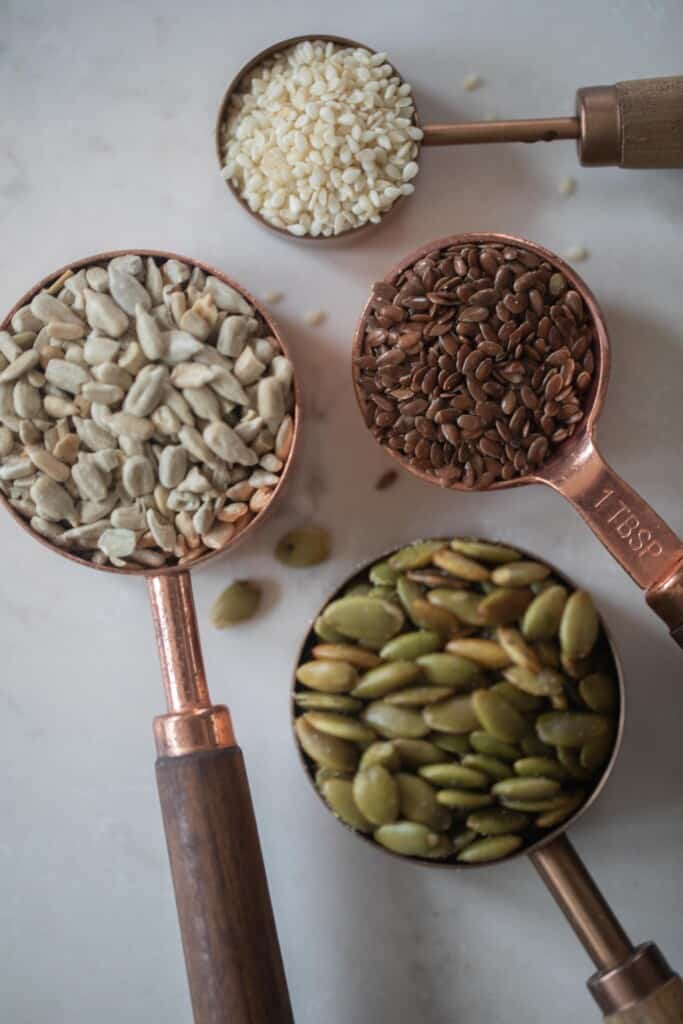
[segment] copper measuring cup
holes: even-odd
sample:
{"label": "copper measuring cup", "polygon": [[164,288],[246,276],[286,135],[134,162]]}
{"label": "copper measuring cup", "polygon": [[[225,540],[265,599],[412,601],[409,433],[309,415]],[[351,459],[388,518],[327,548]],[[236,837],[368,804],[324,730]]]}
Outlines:
{"label": "copper measuring cup", "polygon": [[[587,984],[608,1024],[683,1024],[683,981],[671,968],[657,946],[651,942],[633,945],[565,833],[596,799],[605,786],[616,762],[623,737],[625,713],[625,696],[622,669],[610,636],[603,623],[603,631],[613,659],[619,690],[619,718],[612,753],[589,798],[562,823],[539,840],[507,857],[505,861],[527,854],[597,969]],[[338,822],[381,854],[444,871],[455,870],[466,875],[466,871],[496,866],[491,864],[462,865],[455,862],[443,863],[395,854],[336,818]],[[322,606],[320,612],[330,601],[342,596],[354,583],[363,581],[370,566],[391,556],[396,548],[374,557],[344,581]],[[314,782],[315,765],[303,751],[295,737],[294,741],[304,770],[316,794],[328,813],[332,813]],[[297,665],[308,658],[309,645],[321,642],[310,628],[299,651]],[[581,589],[568,577],[552,566],[554,575],[571,589]],[[540,559],[515,545],[528,558],[535,561]],[[294,677],[292,694],[296,693],[298,684]],[[292,701],[293,719],[297,705]]]}
{"label": "copper measuring cup", "polygon": [[[547,261],[561,272],[583,299],[593,319],[596,334],[594,379],[585,402],[585,415],[574,434],[563,442],[543,465],[523,477],[494,483],[486,490],[497,490],[532,483],[547,484],[570,501],[598,538],[639,587],[645,590],[647,603],[667,625],[675,641],[683,647],[683,543],[647,503],[614,472],[601,455],[595,441],[597,423],[606,395],[611,360],[610,343],[605,319],[593,294],[580,276],[558,256],[543,247],[515,236],[497,233],[451,235],[421,247],[390,270],[383,280],[391,283],[406,268],[428,253],[443,246],[480,242],[500,243],[525,249]],[[362,313],[353,341],[353,357],[361,355],[366,321],[370,313],[371,298]],[[399,454],[386,447],[387,452],[409,471],[431,483],[439,483],[436,478],[413,466]],[[361,412],[364,408],[363,397],[354,374],[354,385]],[[453,482],[448,486],[455,490],[468,491],[461,482]]]}
{"label": "copper measuring cup", "polygon": [[[243,756],[235,738],[228,708],[211,703],[202,657],[189,568],[177,565],[155,569],[100,566],[58,547],[36,533],[0,493],[0,502],[21,527],[48,549],[88,568],[145,579],[151,606],[168,711],[153,721],[157,754],[156,775],[174,885],[195,1024],[294,1024]],[[262,317],[285,355],[289,353],[278,328],[253,296],[219,270],[172,252],[136,249],[103,253],[68,264],[43,279],[19,300],[0,325],[4,330],[15,312],[69,269],[74,271],[128,253],[160,259],[176,259],[220,279],[243,295]],[[295,423],[291,451],[269,505],[221,549],[198,558],[191,564],[197,567],[221,555],[251,532],[282,491],[296,447],[300,422],[300,396],[295,378]]]}
{"label": "copper measuring cup", "polygon": [[[420,120],[414,94],[415,124],[425,132],[418,149],[423,147],[520,142],[525,143],[576,140],[580,163],[586,166],[619,166],[625,168],[650,168],[683,167],[683,75],[580,88],[576,95],[576,115],[568,117],[424,125]],[[301,42],[312,41],[331,42],[343,47],[363,48],[373,53],[378,52],[365,44],[340,36],[310,33],[280,41],[262,50],[239,70],[226,90],[219,108],[215,129],[215,142],[219,168],[223,167],[223,127],[233,97],[253,70],[277,53]],[[290,240],[338,242],[380,225],[366,224],[329,237],[307,235],[297,239],[285,229],[273,225],[251,209],[229,180],[225,184],[243,208],[260,223]],[[382,216],[382,221],[408,197],[400,196]],[[387,60],[396,75],[405,82],[399,71]]]}

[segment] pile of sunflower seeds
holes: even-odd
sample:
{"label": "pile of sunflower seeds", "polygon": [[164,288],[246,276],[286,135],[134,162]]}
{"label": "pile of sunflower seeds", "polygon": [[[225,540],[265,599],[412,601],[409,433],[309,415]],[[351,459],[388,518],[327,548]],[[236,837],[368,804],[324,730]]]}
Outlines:
{"label": "pile of sunflower seeds", "polygon": [[213,549],[220,549],[267,506],[290,451],[294,427],[293,368],[259,314],[239,292],[220,279],[174,259],[163,261],[128,253],[101,264],[66,273],[15,313],[7,330],[0,332],[0,491],[32,528],[55,544],[97,564],[136,568],[190,563]]}
{"label": "pile of sunflower seeds", "polygon": [[391,281],[374,285],[360,351],[355,358],[355,380],[367,424],[379,442],[406,459],[410,466],[434,476],[439,482],[480,488],[533,473],[574,432],[584,415],[584,406],[593,380],[595,327],[583,300],[559,269],[529,250],[493,243],[451,245],[425,255]]}
{"label": "pile of sunflower seeds", "polygon": [[612,754],[617,729],[619,696],[614,658],[589,593],[571,590],[546,567],[510,547],[472,539],[415,542],[365,571],[324,608],[303,651],[294,694],[295,731],[310,772],[323,798],[339,820],[396,854],[468,864],[498,860],[530,846],[575,813],[592,792]]}

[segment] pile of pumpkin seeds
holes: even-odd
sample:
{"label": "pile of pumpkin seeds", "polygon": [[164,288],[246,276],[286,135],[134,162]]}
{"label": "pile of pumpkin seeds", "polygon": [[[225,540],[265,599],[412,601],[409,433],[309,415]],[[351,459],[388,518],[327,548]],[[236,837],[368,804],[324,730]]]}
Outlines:
{"label": "pile of pumpkin seeds", "polygon": [[222,548],[268,505],[289,455],[294,431],[293,369],[265,320],[241,293],[222,279],[181,261],[127,253],[61,275],[15,313],[0,335],[0,490],[19,515],[51,542],[97,564],[131,568],[189,564],[210,551]]}
{"label": "pile of pumpkin seeds", "polygon": [[610,758],[618,729],[619,697],[616,665],[590,594],[571,590],[547,565],[533,561],[514,548],[473,538],[416,542],[363,571],[324,608],[306,642],[297,672],[294,696],[295,731],[307,765],[321,795],[339,820],[393,852],[407,856],[472,864],[498,860],[530,846],[574,814],[589,797]]}

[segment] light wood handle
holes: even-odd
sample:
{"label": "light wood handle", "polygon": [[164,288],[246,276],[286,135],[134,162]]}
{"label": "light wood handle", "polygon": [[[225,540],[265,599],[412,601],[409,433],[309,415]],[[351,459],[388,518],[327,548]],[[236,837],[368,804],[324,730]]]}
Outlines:
{"label": "light wood handle", "polygon": [[675,976],[644,1000],[622,1011],[605,1017],[605,1024],[683,1024],[683,982],[679,976]]}
{"label": "light wood handle", "polygon": [[621,134],[621,155],[620,166],[627,168],[683,168],[683,75],[616,83],[616,88]]}

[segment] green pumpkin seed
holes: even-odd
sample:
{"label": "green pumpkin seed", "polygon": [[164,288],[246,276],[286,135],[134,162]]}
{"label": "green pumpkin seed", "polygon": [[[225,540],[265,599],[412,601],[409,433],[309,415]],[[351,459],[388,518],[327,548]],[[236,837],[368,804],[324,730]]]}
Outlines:
{"label": "green pumpkin seed", "polygon": [[446,732],[458,734],[469,733],[479,725],[479,720],[475,713],[470,696],[455,697],[455,698],[424,708],[423,717],[429,728],[441,732]]}
{"label": "green pumpkin seed", "polygon": [[325,610],[322,617],[324,622],[338,632],[357,641],[364,646],[377,650],[399,633],[404,623],[404,616],[401,610],[393,603],[377,598],[359,597],[344,597],[332,602]]}
{"label": "green pumpkin seed", "polygon": [[474,662],[457,654],[443,653],[433,653],[419,657],[417,663],[429,683],[436,685],[457,687],[462,688],[470,685],[481,676],[481,667]]}
{"label": "green pumpkin seed", "polygon": [[381,765],[375,764],[357,773],[353,781],[353,797],[357,807],[368,821],[376,825],[389,824],[397,819],[399,812],[399,794],[398,787],[392,775]]}
{"label": "green pumpkin seed", "polygon": [[393,741],[393,746],[399,756],[401,764],[410,767],[417,767],[424,764],[437,763],[443,761],[443,751],[433,743],[426,740],[400,738]]}
{"label": "green pumpkin seed", "polygon": [[440,790],[437,794],[436,800],[444,806],[450,808],[463,812],[489,806],[494,803],[494,798],[488,793],[482,793],[470,790],[448,788]]}
{"label": "green pumpkin seed", "polygon": [[540,716],[536,723],[537,734],[542,741],[555,746],[578,747],[609,732],[611,725],[611,720],[605,716],[590,712],[565,711],[567,712],[549,712]]}
{"label": "green pumpkin seed", "polygon": [[404,633],[385,644],[380,651],[381,658],[388,661],[415,660],[421,656],[439,650],[442,645],[442,639],[439,632],[427,630],[419,630],[412,632]]}
{"label": "green pumpkin seed", "polygon": [[[436,631],[446,638],[457,634],[461,628],[460,621],[451,611],[431,601],[436,591],[431,591],[428,600],[420,599],[413,601],[411,608],[411,615],[414,623],[424,629]],[[455,592],[445,591],[450,594]]]}
{"label": "green pumpkin seed", "polygon": [[362,583],[351,584],[344,592],[344,596],[367,596],[372,593],[373,587],[368,583],[360,582]]}
{"label": "green pumpkin seed", "polygon": [[492,793],[503,799],[517,801],[529,801],[542,800],[556,795],[560,790],[560,783],[555,779],[540,777],[519,777],[515,778],[509,778],[496,783],[492,788]]}
{"label": "green pumpkin seed", "polygon": [[602,673],[593,673],[581,679],[579,686],[579,692],[582,699],[587,706],[595,712],[608,714],[616,711],[618,706],[618,690],[616,682],[612,677]]}
{"label": "green pumpkin seed", "polygon": [[388,561],[377,563],[369,570],[369,578],[371,583],[376,586],[387,586],[393,588],[400,574],[398,570],[392,567]]}
{"label": "green pumpkin seed", "polygon": [[461,735],[436,732],[429,734],[427,738],[429,740],[442,750],[462,756],[470,752],[471,748],[469,737],[466,735]]}
{"label": "green pumpkin seed", "polygon": [[480,626],[484,624],[479,610],[481,599],[480,595],[469,591],[459,591],[446,588],[436,588],[428,592],[427,599],[430,604],[443,608],[456,618],[458,624],[462,623]]}
{"label": "green pumpkin seed", "polygon": [[573,747],[561,746],[557,748],[557,756],[559,761],[565,767],[572,778],[578,781],[589,781],[593,779],[595,774],[592,769],[588,769],[581,765],[580,750]]}
{"label": "green pumpkin seed", "polygon": [[429,569],[411,570],[406,573],[408,579],[423,586],[430,588],[446,588],[460,590],[466,589],[468,585],[465,581],[456,578],[436,568],[427,568]]}
{"label": "green pumpkin seed", "polygon": [[496,631],[496,639],[514,665],[521,667],[532,673],[539,672],[542,667],[536,651],[524,639],[518,630],[509,626],[500,626]]}
{"label": "green pumpkin seed", "polygon": [[506,680],[525,693],[538,697],[548,697],[564,695],[563,676],[554,669],[540,669],[534,672],[517,665],[505,670],[504,675]]}
{"label": "green pumpkin seed", "polygon": [[455,638],[446,644],[446,650],[450,653],[464,657],[487,669],[498,669],[506,667],[510,664],[511,659],[500,644],[492,640],[476,638]]}
{"label": "green pumpkin seed", "polygon": [[401,763],[399,755],[393,744],[388,741],[377,741],[370,744],[365,750],[362,755],[359,766],[359,770],[365,770],[373,765],[378,764],[384,767],[391,772],[395,772],[399,770]]}
{"label": "green pumpkin seed", "polygon": [[315,710],[341,712],[352,712],[360,710],[363,706],[361,701],[343,695],[315,692],[296,692],[294,699],[297,706],[305,710]]}
{"label": "green pumpkin seed", "polygon": [[312,689],[328,693],[345,693],[352,689],[357,683],[357,673],[354,667],[344,662],[324,661],[312,661],[300,665],[296,673],[296,679],[304,685]]}
{"label": "green pumpkin seed", "polygon": [[282,537],[275,548],[275,557],[284,565],[290,568],[306,568],[320,564],[329,558],[331,547],[330,536],[328,531],[322,528],[312,526],[291,530]]}
{"label": "green pumpkin seed", "polygon": [[509,765],[505,762],[499,759],[486,755],[478,753],[466,754],[462,759],[462,765],[485,773],[492,779],[501,780],[512,776],[513,772]]}
{"label": "green pumpkin seed", "polygon": [[481,582],[490,579],[490,571],[475,561],[453,550],[444,549],[436,552],[432,558],[432,563],[440,569],[458,578],[471,582]]}
{"label": "green pumpkin seed", "polygon": [[318,767],[315,772],[315,782],[319,790],[324,783],[330,779],[344,779],[348,781],[352,780],[352,772],[342,772],[323,767]]}
{"label": "green pumpkin seed", "polygon": [[437,843],[424,856],[431,860],[440,860],[448,858],[454,854],[454,848],[453,841],[447,835],[440,835]]}
{"label": "green pumpkin seed", "polygon": [[454,763],[443,763],[423,766],[419,769],[419,775],[436,785],[448,788],[481,789],[488,787],[490,779],[483,772]]}
{"label": "green pumpkin seed", "polygon": [[560,644],[563,654],[574,660],[587,657],[592,651],[597,639],[599,630],[599,619],[590,594],[584,591],[576,591],[568,599],[563,612],[559,630]]}
{"label": "green pumpkin seed", "polygon": [[306,716],[309,723],[320,732],[354,742],[365,743],[370,743],[377,738],[373,730],[364,725],[355,718],[342,714],[324,711],[310,711]]}
{"label": "green pumpkin seed", "polygon": [[451,825],[451,814],[437,802],[435,789],[422,778],[411,774],[399,773],[396,777],[400,802],[400,813],[402,818],[411,821],[425,825],[436,832],[442,832]]}
{"label": "green pumpkin seed", "polygon": [[564,802],[553,810],[545,811],[537,817],[535,823],[537,827],[546,829],[555,827],[568,819],[583,803],[586,797],[585,793],[580,791],[574,794],[568,794]]}
{"label": "green pumpkin seed", "polygon": [[314,646],[312,650],[313,657],[319,660],[342,661],[359,668],[370,669],[382,664],[382,659],[375,654],[371,652],[350,644],[340,643],[327,643]]}
{"label": "green pumpkin seed", "polygon": [[424,541],[402,548],[389,558],[389,563],[392,568],[400,572],[426,567],[431,564],[433,555],[447,545],[447,541]]}
{"label": "green pumpkin seed", "polygon": [[346,638],[341,633],[325,623],[321,614],[314,622],[313,630],[316,635],[327,644],[333,645],[344,642]]}
{"label": "green pumpkin seed", "polygon": [[551,746],[544,743],[540,740],[533,725],[521,740],[520,745],[525,756],[530,757],[555,757],[557,753],[556,749]]}
{"label": "green pumpkin seed", "polygon": [[595,660],[591,654],[583,658],[573,658],[562,652],[561,655],[561,666],[564,672],[574,680],[579,680],[587,675],[591,674],[595,669]]}
{"label": "green pumpkin seed", "polygon": [[210,615],[212,624],[219,629],[223,629],[250,619],[257,613],[261,600],[261,588],[256,584],[247,580],[237,580],[226,588],[213,604]]}
{"label": "green pumpkin seed", "polygon": [[510,547],[490,543],[472,538],[454,538],[450,544],[452,549],[470,558],[492,564],[502,564],[520,560],[522,557],[521,553]]}
{"label": "green pumpkin seed", "polygon": [[352,692],[353,697],[368,698],[368,699],[381,697],[393,691],[409,685],[421,677],[422,671],[414,661],[393,661],[370,670],[364,674]]}
{"label": "green pumpkin seed", "polygon": [[520,836],[512,834],[503,835],[475,840],[462,851],[457,858],[459,862],[471,864],[492,862],[500,860],[510,855],[520,848],[523,842]]}
{"label": "green pumpkin seed", "polygon": [[508,681],[504,681],[491,686],[491,691],[501,696],[511,705],[524,714],[530,713],[543,707],[543,700],[525,692],[518,688]]}
{"label": "green pumpkin seed", "polygon": [[411,581],[404,576],[400,576],[396,584],[397,595],[402,606],[405,612],[415,625],[420,625],[415,620],[412,611],[413,602],[424,599],[424,589],[417,584]]}
{"label": "green pumpkin seed", "polygon": [[357,831],[364,833],[372,832],[372,826],[358,808],[353,797],[353,783],[347,780],[330,778],[324,781],[320,787],[322,795],[333,812],[341,821]]}
{"label": "green pumpkin seed", "polygon": [[588,742],[582,746],[580,754],[580,763],[583,768],[591,772],[595,772],[606,764],[609,759],[613,749],[614,741],[612,730],[602,736]]}
{"label": "green pumpkin seed", "polygon": [[519,747],[501,740],[484,731],[476,730],[469,735],[469,741],[472,747],[476,752],[495,757],[507,761],[513,761],[517,759],[522,755]]}
{"label": "green pumpkin seed", "polygon": [[356,747],[348,741],[320,732],[312,726],[308,720],[308,713],[296,718],[295,725],[296,733],[302,748],[309,757],[319,765],[334,771],[351,772],[356,768],[359,756]]}
{"label": "green pumpkin seed", "polygon": [[418,856],[428,857],[431,850],[439,847],[441,837],[424,825],[406,821],[401,821],[382,826],[374,832],[374,839],[381,845],[392,852],[406,856]]}
{"label": "green pumpkin seed", "polygon": [[533,598],[532,592],[527,588],[497,588],[482,599],[479,605],[479,612],[483,625],[496,626],[514,622],[521,617]]}
{"label": "green pumpkin seed", "polygon": [[543,666],[556,669],[560,668],[561,664],[559,648],[555,642],[539,640],[535,644],[535,649]]}
{"label": "green pumpkin seed", "polygon": [[367,597],[374,599],[380,598],[395,604],[398,606],[400,605],[397,592],[394,587],[382,586],[373,586],[367,595]]}
{"label": "green pumpkin seed", "polygon": [[409,738],[416,739],[426,735],[430,728],[418,711],[396,707],[381,701],[376,701],[368,706],[363,713],[363,720],[383,736],[389,739]]}
{"label": "green pumpkin seed", "polygon": [[453,695],[455,691],[452,687],[429,685],[412,687],[387,695],[386,702],[400,707],[421,707],[441,701]]}
{"label": "green pumpkin seed", "polygon": [[469,815],[466,823],[468,828],[476,833],[492,836],[508,833],[516,833],[525,829],[530,821],[529,817],[522,813],[503,808],[493,808],[476,811]]}
{"label": "green pumpkin seed", "polygon": [[556,810],[564,806],[565,794],[560,793],[555,796],[546,799],[530,800],[514,800],[510,798],[501,797],[502,804],[506,809],[518,811],[522,813],[531,814],[544,813]]}
{"label": "green pumpkin seed", "polygon": [[472,705],[475,713],[484,730],[501,740],[512,743],[519,741],[526,731],[526,724],[520,712],[501,696],[489,690],[477,690],[472,695]]}
{"label": "green pumpkin seed", "polygon": [[540,756],[532,757],[523,758],[516,761],[513,766],[516,774],[523,777],[543,777],[557,780],[561,782],[566,781],[569,775],[567,769],[554,758]]}
{"label": "green pumpkin seed", "polygon": [[567,591],[565,587],[557,584],[549,586],[536,596],[526,610],[523,617],[521,629],[524,636],[530,641],[549,640],[557,635],[567,598]]}
{"label": "green pumpkin seed", "polygon": [[521,560],[498,567],[491,574],[491,579],[497,586],[506,587],[525,587],[534,582],[544,580],[549,576],[551,571],[549,567],[537,562]]}
{"label": "green pumpkin seed", "polygon": [[452,841],[453,851],[454,853],[458,853],[466,847],[477,838],[477,833],[468,828],[454,836]]}

